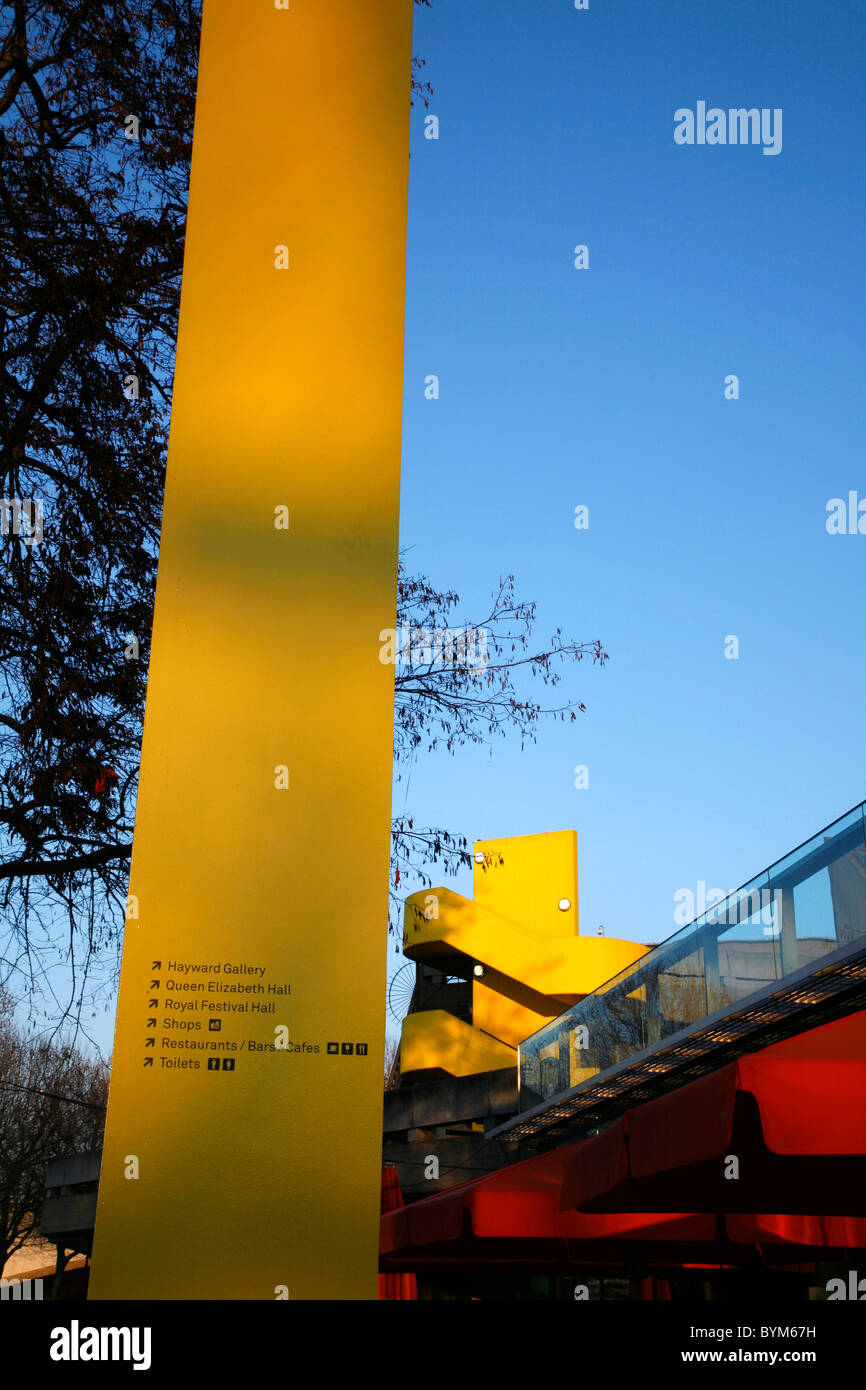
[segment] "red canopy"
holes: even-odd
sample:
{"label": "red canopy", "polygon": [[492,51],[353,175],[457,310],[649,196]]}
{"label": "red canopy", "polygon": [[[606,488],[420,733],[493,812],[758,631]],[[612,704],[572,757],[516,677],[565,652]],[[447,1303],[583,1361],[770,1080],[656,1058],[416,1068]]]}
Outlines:
{"label": "red canopy", "polygon": [[[678,1265],[792,1264],[866,1246],[866,1220],[862,1219],[866,1144],[866,1011],[763,1050],[624,1116],[597,1137],[573,1143],[383,1215],[381,1235],[382,1268],[453,1269],[518,1262],[546,1272],[627,1265],[634,1255],[651,1267]],[[740,1177],[725,1179],[725,1161],[731,1153],[740,1160]],[[777,1214],[782,1195],[788,1214]]]}
{"label": "red canopy", "polygon": [[[378,1275],[378,1299],[393,1301],[418,1300],[417,1277],[413,1273],[385,1272]],[[390,1163],[383,1166],[380,1209],[383,1216],[387,1213],[399,1210],[403,1205],[403,1198],[395,1166]]]}
{"label": "red canopy", "polygon": [[754,1260],[754,1246],[736,1249],[724,1237],[718,1241],[716,1217],[702,1214],[621,1214],[591,1215],[559,1208],[565,1156],[583,1144],[542,1155],[414,1203],[381,1219],[381,1268],[462,1271],[473,1268],[522,1264],[537,1271],[569,1273],[586,1267],[618,1273],[634,1252],[660,1266],[669,1267],[682,1263],[739,1264]]}
{"label": "red canopy", "polygon": [[468,1233],[481,1238],[589,1239],[616,1236],[627,1239],[642,1238],[652,1231],[686,1239],[714,1238],[714,1222],[701,1216],[652,1214],[646,1217],[632,1214],[593,1216],[560,1208],[560,1193],[567,1156],[595,1141],[584,1141],[511,1166],[406,1206],[382,1219],[382,1253],[406,1246],[425,1246],[458,1240]]}
{"label": "red canopy", "polygon": [[[866,1214],[866,1011],[759,1051],[652,1102],[629,1111],[601,1135],[569,1154],[561,1196],[562,1206],[591,1212],[666,1211],[675,1203],[697,1211],[753,1214],[771,1211],[808,1216],[861,1217]],[[866,1222],[861,1222],[856,1244],[866,1244]]]}

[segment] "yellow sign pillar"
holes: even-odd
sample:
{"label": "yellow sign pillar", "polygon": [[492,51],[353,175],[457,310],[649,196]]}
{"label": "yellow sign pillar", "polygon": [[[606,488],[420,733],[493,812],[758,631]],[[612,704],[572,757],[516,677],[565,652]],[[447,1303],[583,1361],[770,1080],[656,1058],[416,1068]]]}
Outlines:
{"label": "yellow sign pillar", "polygon": [[394,626],[401,410],[412,0],[205,0],[169,463],[130,891],[90,1297],[140,1299],[349,1299],[376,1297],[383,1073],[385,949],[394,672],[379,661],[379,631]]}

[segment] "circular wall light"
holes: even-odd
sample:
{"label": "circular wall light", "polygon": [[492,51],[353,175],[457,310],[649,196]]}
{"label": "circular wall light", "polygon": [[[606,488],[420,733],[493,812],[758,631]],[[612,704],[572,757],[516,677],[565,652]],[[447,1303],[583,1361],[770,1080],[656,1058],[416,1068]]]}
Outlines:
{"label": "circular wall light", "polygon": [[558,905],[559,910],[564,912],[569,910],[572,904],[570,899],[564,897],[559,900]]}
{"label": "circular wall light", "polygon": [[485,973],[485,967],[481,964],[475,964],[473,971],[474,976],[478,978],[482,978]]}
{"label": "circular wall light", "polygon": [[474,862],[479,865],[484,864],[486,856],[484,852],[479,851],[474,854]]}

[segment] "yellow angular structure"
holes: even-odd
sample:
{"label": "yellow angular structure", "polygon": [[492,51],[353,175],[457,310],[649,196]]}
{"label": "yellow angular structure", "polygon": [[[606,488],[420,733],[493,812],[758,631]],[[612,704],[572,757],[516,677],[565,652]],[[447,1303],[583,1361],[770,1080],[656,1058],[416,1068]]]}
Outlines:
{"label": "yellow angular structure", "polygon": [[400,1076],[426,1074],[460,1076],[517,1066],[517,1044],[644,954],[648,946],[631,941],[579,934],[576,831],[563,831],[475,842],[472,900],[443,887],[410,895],[405,904],[403,952],[409,959],[472,982],[471,1023],[440,1008],[409,1013],[401,1030]]}

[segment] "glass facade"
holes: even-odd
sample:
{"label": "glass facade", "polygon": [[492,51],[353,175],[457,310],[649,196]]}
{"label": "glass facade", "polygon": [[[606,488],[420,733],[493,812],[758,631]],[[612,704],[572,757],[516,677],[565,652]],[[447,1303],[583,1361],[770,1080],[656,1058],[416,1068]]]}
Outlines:
{"label": "glass facade", "polygon": [[824,962],[833,953],[866,938],[866,802],[862,804],[720,902],[528,1039],[520,1047],[520,1105],[522,1111],[565,1091],[717,1012],[730,1008],[799,969]]}

